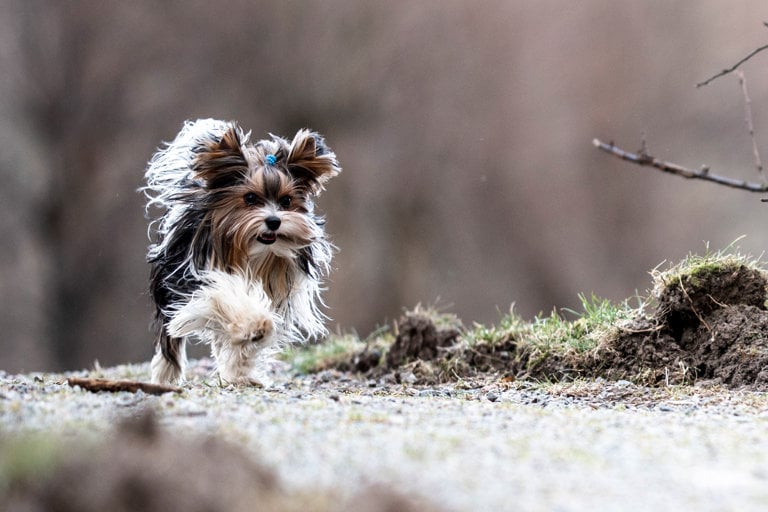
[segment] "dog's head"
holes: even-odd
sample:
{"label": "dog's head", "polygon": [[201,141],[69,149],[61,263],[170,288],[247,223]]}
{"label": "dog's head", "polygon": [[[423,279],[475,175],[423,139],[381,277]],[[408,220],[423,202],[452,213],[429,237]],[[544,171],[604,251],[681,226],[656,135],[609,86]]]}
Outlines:
{"label": "dog's head", "polygon": [[200,209],[205,211],[210,231],[212,248],[225,259],[228,266],[245,267],[249,259],[269,253],[282,257],[290,257],[323,236],[322,219],[313,214],[313,199],[323,191],[326,182],[341,171],[338,161],[319,134],[305,129],[300,130],[291,141],[273,135],[270,139],[249,143],[248,135],[232,122],[220,137],[199,149],[193,164],[194,179],[202,189]]}

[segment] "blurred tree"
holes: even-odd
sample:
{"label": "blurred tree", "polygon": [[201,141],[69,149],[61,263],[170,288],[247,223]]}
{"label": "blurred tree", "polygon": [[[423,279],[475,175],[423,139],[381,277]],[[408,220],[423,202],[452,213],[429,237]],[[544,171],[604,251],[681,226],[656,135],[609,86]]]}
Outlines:
{"label": "blurred tree", "polygon": [[[611,0],[514,2],[500,0],[413,2],[405,0],[203,1],[6,0],[0,3],[0,221],[0,333],[0,368],[11,371],[84,366],[97,357],[103,364],[149,359],[151,351],[144,254],[147,242],[140,187],[145,163],[161,140],[171,140],[186,118],[211,117],[239,120],[258,139],[270,132],[289,135],[305,125],[324,133],[346,169],[318,202],[329,218],[328,232],[340,248],[327,296],[332,316],[342,328],[365,332],[417,302],[441,300],[468,321],[494,321],[513,301],[524,316],[559,306],[577,307],[579,291],[621,299],[647,284],[646,271],[664,259],[683,255],[706,239],[723,246],[751,228],[755,247],[766,242],[747,207],[719,194],[696,188],[696,201],[679,200],[683,191],[667,181],[616,172],[616,163],[595,154],[590,138],[610,134],[623,141],[646,128],[670,147],[688,147],[693,155],[715,154],[712,164],[731,165],[730,155],[740,155],[741,117],[722,114],[742,111],[730,92],[709,88],[704,97],[691,100],[690,85],[747,45],[748,33],[732,29],[753,22],[758,0],[723,9],[716,0],[701,1],[694,13],[685,2]],[[751,81],[755,105],[764,104],[765,79]]]}

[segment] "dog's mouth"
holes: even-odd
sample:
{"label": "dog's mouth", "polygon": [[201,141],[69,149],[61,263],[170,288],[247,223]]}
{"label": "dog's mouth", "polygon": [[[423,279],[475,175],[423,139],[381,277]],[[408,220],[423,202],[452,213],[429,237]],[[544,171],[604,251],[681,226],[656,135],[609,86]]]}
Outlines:
{"label": "dog's mouth", "polygon": [[261,243],[266,245],[270,245],[274,243],[277,239],[277,233],[270,231],[266,231],[268,232],[263,233],[256,238]]}

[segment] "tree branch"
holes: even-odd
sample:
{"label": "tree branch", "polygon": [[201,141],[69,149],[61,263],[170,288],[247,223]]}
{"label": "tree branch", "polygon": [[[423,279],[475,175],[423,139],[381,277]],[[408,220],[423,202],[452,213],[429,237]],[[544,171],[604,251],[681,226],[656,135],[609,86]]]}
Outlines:
{"label": "tree branch", "polygon": [[742,91],[745,103],[745,122],[752,144],[753,154],[757,171],[763,183],[766,183],[765,175],[763,171],[763,167],[755,135],[751,104],[751,100],[749,96],[745,76],[743,71],[739,70],[733,73],[738,78]]}
{"label": "tree branch", "polygon": [[644,149],[638,153],[631,153],[614,146],[613,143],[605,143],[595,138],[592,143],[599,149],[609,154],[621,159],[635,164],[641,166],[653,167],[661,171],[683,177],[689,179],[699,179],[716,183],[721,185],[757,193],[763,193],[768,192],[768,184],[744,181],[717,175],[709,173],[709,167],[704,167],[700,170],[694,170],[672,163],[662,161],[646,153]]}
{"label": "tree branch", "polygon": [[[702,82],[696,84],[696,89],[707,85],[716,79],[720,77],[730,73],[734,71],[741,65],[763,50],[768,49],[768,45],[764,45],[754,50],[731,67],[726,69]],[[764,23],[764,25],[768,26],[768,23]]]}

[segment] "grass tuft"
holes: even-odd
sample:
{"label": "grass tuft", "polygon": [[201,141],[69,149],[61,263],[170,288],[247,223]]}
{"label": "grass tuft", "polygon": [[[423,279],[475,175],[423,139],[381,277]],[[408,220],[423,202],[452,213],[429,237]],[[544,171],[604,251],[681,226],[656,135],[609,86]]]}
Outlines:
{"label": "grass tuft", "polygon": [[696,286],[700,280],[716,272],[730,269],[735,270],[743,267],[763,273],[767,273],[762,260],[762,255],[757,257],[748,254],[742,253],[737,244],[744,237],[739,237],[724,248],[716,251],[711,250],[709,243],[705,243],[705,250],[704,254],[689,253],[685,258],[676,264],[668,266],[665,270],[660,270],[661,264],[651,271],[654,286],[651,293],[655,297],[659,297],[666,287],[677,282],[684,278]]}
{"label": "grass tuft", "polygon": [[434,325],[437,330],[455,329],[460,331],[464,328],[461,321],[456,315],[436,306],[423,306],[419,303],[412,309],[404,312],[404,316],[419,316],[428,318]]}
{"label": "grass tuft", "polygon": [[498,326],[489,327],[478,325],[467,335],[469,344],[485,343],[496,344],[515,339],[520,347],[527,346],[537,352],[583,353],[595,348],[603,337],[624,322],[634,318],[642,304],[641,299],[639,306],[633,307],[626,301],[616,304],[592,294],[588,297],[580,293],[581,311],[566,309],[560,311],[576,318],[569,320],[555,308],[548,316],[537,315],[532,322],[527,322],[512,310],[502,318]]}
{"label": "grass tuft", "polygon": [[367,345],[354,334],[332,335],[323,342],[311,345],[291,347],[281,355],[281,359],[290,363],[293,370],[301,374],[313,373],[333,366],[354,353],[364,349]]}

